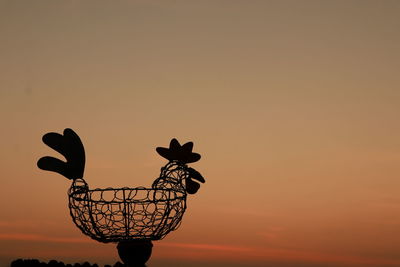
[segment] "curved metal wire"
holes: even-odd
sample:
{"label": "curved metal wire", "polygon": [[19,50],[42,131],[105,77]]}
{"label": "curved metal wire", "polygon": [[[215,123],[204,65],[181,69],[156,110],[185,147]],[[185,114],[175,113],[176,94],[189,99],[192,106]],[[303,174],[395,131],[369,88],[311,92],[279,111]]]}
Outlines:
{"label": "curved metal wire", "polygon": [[182,217],[186,209],[186,201],[185,180],[188,176],[187,166],[177,161],[171,161],[161,169],[160,177],[155,180],[151,188],[140,187],[132,188],[116,188],[96,189],[90,190],[84,179],[75,179],[68,192],[70,213],[74,222],[83,233],[98,241],[105,243],[136,239],[141,239],[158,240],[164,238],[169,232],[177,229],[180,225]]}

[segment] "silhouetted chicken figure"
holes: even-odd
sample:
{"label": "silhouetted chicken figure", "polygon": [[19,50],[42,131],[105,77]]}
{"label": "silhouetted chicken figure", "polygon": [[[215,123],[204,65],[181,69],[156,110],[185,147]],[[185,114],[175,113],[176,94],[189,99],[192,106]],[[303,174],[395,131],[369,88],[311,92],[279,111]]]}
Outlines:
{"label": "silhouetted chicken figure", "polygon": [[138,266],[142,265],[150,258],[152,245],[151,240],[160,240],[171,231],[175,230],[179,227],[183,215],[186,209],[186,201],[187,193],[195,194],[201,185],[194,180],[204,183],[205,181],[201,174],[186,164],[198,161],[201,156],[192,152],[193,143],[189,142],[181,146],[175,138],[171,140],[169,148],[160,147],[156,149],[158,153],[169,161],[161,170],[160,176],[153,182],[152,187],[90,189],[83,177],[85,164],[85,154],[83,145],[78,135],[71,129],[66,128],[63,135],[56,133],[48,133],[43,136],[43,142],[64,156],[67,162],[48,156],[39,159],[37,164],[40,169],[56,172],[73,181],[68,193],[70,213],[74,222],[83,233],[98,241],[106,243],[111,242],[119,242],[117,247],[121,258],[127,265]]}

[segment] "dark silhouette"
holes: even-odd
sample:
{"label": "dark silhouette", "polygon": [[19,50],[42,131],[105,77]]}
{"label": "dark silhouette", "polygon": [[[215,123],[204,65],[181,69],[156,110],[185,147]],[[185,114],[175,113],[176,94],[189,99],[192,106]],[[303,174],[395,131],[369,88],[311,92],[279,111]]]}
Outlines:
{"label": "dark silhouette", "polygon": [[153,245],[150,240],[142,240],[138,240],[124,241],[120,241],[117,246],[119,256],[124,263],[129,266],[145,266],[146,261],[147,262],[151,255]]}
{"label": "dark silhouette", "polygon": [[159,240],[163,238],[170,232],[178,228],[186,208],[186,202],[187,194],[195,194],[201,186],[195,180],[204,183],[204,179],[200,173],[186,164],[200,160],[200,154],[192,153],[193,145],[192,141],[182,145],[175,139],[172,139],[168,148],[160,147],[156,149],[158,153],[169,161],[161,170],[160,176],[155,180],[150,188],[141,187],[131,188],[126,187],[122,188],[90,189],[83,177],[85,162],[85,154],[83,145],[78,135],[72,129],[65,129],[63,135],[56,133],[48,133],[43,136],[43,142],[66,157],[67,162],[51,157],[43,157],[38,162],[38,167],[44,170],[56,172],[73,181],[68,193],[70,213],[75,224],[83,233],[98,241],[105,243],[112,242],[119,242],[117,247],[119,255],[123,262],[130,266],[144,266],[145,262],[150,258],[152,250],[152,240]]}
{"label": "dark silhouette", "polygon": [[[89,262],[70,264],[66,264],[60,261],[52,260],[51,259],[48,263],[42,262],[36,259],[18,259],[11,262],[10,267],[99,267],[99,265],[95,263],[94,264],[90,264]],[[125,267],[127,266],[119,262],[117,262],[112,266],[114,267]],[[106,264],[104,267],[111,267],[111,265]]]}
{"label": "dark silhouette", "polygon": [[85,154],[83,145],[79,137],[73,130],[69,129],[64,129],[64,135],[56,133],[48,133],[44,135],[42,139],[44,143],[55,150],[60,153],[66,158],[67,162],[62,161],[53,157],[43,157],[37,162],[38,167],[44,170],[53,171],[58,173],[70,179],[74,180],[79,178],[83,178],[84,169],[85,163]]}

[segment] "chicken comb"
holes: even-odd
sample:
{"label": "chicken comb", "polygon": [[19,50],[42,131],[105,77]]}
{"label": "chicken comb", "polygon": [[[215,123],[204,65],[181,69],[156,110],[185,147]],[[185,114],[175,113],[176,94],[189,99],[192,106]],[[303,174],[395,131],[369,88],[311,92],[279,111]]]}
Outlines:
{"label": "chicken comb", "polygon": [[74,180],[79,178],[83,178],[85,163],[85,154],[84,147],[79,137],[72,129],[66,128],[62,134],[51,132],[44,135],[42,139],[44,143],[50,147],[64,156],[66,160],[66,162],[56,158],[48,156],[43,157],[38,160],[37,165],[40,169],[44,170],[51,171],[58,173],[66,177],[66,178]]}
{"label": "chicken comb", "polygon": [[161,147],[157,147],[156,150],[159,155],[171,161],[175,160],[179,161],[183,163],[192,163],[197,161],[200,160],[201,156],[200,154],[192,152],[193,146],[193,142],[188,142],[182,145],[181,146],[179,142],[177,139],[173,138],[170,142],[169,148]]}

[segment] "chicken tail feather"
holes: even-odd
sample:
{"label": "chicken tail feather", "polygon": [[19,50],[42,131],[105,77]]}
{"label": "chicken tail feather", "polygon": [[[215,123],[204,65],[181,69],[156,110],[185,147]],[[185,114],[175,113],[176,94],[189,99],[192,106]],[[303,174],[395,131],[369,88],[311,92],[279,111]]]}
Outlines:
{"label": "chicken tail feather", "polygon": [[47,145],[55,150],[64,156],[66,160],[66,162],[56,158],[48,156],[40,158],[37,164],[39,168],[43,170],[52,171],[60,174],[64,176],[69,179],[73,179],[83,178],[84,169],[85,165],[85,154],[84,147],[78,135],[71,129],[68,128],[64,130],[63,135],[56,133],[48,133],[43,136],[43,142]]}

